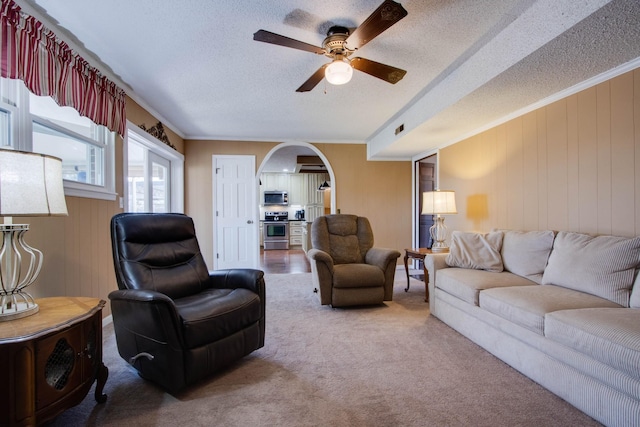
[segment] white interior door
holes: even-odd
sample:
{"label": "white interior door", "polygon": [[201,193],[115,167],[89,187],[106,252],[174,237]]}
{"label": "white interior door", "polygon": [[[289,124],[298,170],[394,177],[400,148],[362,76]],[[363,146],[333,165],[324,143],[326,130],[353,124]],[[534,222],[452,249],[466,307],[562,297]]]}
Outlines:
{"label": "white interior door", "polygon": [[258,225],[256,197],[255,156],[213,156],[214,222],[214,269],[241,268],[257,268],[258,262],[255,249],[258,245]]}

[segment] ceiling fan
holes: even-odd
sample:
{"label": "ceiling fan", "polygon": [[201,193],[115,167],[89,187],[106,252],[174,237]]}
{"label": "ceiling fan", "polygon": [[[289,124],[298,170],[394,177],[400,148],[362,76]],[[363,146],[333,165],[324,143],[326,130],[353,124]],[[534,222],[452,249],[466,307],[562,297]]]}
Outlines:
{"label": "ceiling fan", "polygon": [[299,92],[306,92],[312,90],[325,76],[331,84],[344,84],[350,80],[354,69],[358,70],[393,84],[401,80],[407,72],[404,70],[360,57],[350,58],[357,50],[406,16],[408,12],[398,3],[391,0],[385,0],[361,25],[351,33],[348,28],[341,26],[333,26],[329,29],[321,47],[316,46],[261,29],[254,34],[254,40],[306,51],[329,57],[332,61],[322,66],[305,82],[295,91]]}

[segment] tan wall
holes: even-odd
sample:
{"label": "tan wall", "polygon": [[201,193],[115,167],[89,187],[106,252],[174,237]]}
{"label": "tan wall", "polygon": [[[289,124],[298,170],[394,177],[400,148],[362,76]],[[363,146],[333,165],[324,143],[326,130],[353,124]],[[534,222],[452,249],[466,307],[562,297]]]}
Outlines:
{"label": "tan wall", "polygon": [[446,217],[450,229],[473,231],[487,231],[493,228],[536,230],[548,229],[631,236],[640,234],[640,68],[515,119],[440,151],[440,188],[455,190],[459,214]]}
{"label": "tan wall", "polygon": [[[44,255],[44,263],[38,280],[27,290],[36,298],[55,296],[84,296],[101,298],[108,302],[108,293],[117,288],[113,266],[110,237],[110,220],[113,215],[123,211],[119,208],[118,200],[109,201],[77,197],[66,197],[68,217],[34,218],[15,218],[14,223],[30,223],[30,229],[25,238],[28,244],[42,251]],[[138,125],[143,124],[148,127],[155,125],[157,120],[132,100],[127,98],[127,119]],[[116,147],[116,193],[123,195],[123,143],[121,138],[117,136]],[[165,126],[170,141],[181,151],[185,144],[180,137]],[[110,307],[107,302],[103,315],[110,315]]]}
{"label": "tan wall", "polygon": [[411,204],[412,198],[411,185],[412,167],[410,161],[401,162],[366,161],[366,146],[359,144],[314,144],[326,157],[334,171],[336,182],[336,206],[341,212],[368,217],[373,228],[376,246],[396,249],[402,252],[404,248],[411,247]]}
{"label": "tan wall", "polygon": [[[366,216],[370,219],[374,232],[376,246],[394,248],[401,251],[411,245],[411,162],[374,162],[366,160],[366,146],[359,144],[314,144],[325,155],[335,174],[336,200],[337,207],[341,212]],[[255,155],[257,171],[268,152],[279,143],[223,141],[194,141],[186,140],[185,145],[185,212],[194,218],[201,248],[209,267],[213,267],[212,191],[212,155]]]}

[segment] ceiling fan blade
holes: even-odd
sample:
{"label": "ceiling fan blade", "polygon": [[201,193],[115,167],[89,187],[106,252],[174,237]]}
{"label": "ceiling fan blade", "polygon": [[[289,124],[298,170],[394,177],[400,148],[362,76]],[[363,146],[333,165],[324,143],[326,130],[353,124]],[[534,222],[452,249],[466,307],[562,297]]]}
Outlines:
{"label": "ceiling fan blade", "polygon": [[350,49],[357,49],[363,46],[374,38],[409,14],[400,4],[391,0],[386,0],[347,38],[347,44]]}
{"label": "ceiling fan blade", "polygon": [[253,39],[257,41],[288,47],[296,49],[324,55],[325,53],[324,49],[310,44],[287,37],[264,30],[258,30],[254,35]]}
{"label": "ceiling fan blade", "polygon": [[325,69],[330,64],[324,64],[306,81],[295,91],[298,92],[304,92],[311,91],[325,76]]}
{"label": "ceiling fan blade", "polygon": [[363,58],[359,57],[351,59],[351,64],[353,68],[388,82],[394,84],[401,80],[406,75],[406,71],[401,69]]}

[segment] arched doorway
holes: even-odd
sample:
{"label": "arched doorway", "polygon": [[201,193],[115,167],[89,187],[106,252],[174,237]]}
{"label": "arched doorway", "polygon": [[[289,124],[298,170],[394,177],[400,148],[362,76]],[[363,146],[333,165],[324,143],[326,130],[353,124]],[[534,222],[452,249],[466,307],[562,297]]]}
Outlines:
{"label": "arched doorway", "polygon": [[[260,177],[265,170],[265,166],[273,159],[277,157],[277,152],[282,149],[288,147],[300,147],[308,150],[318,156],[322,161],[325,166],[331,185],[330,210],[331,213],[335,213],[336,207],[336,190],[337,184],[334,172],[328,160],[320,150],[312,144],[305,142],[284,142],[272,148],[267,154],[259,166],[256,176],[256,184],[259,194],[260,181]],[[257,204],[260,205],[261,201]]]}
{"label": "arched doorway", "polygon": [[[258,198],[258,216],[260,220],[259,235],[260,244],[257,249],[261,267],[265,272],[276,273],[289,273],[308,272],[310,267],[305,253],[310,247],[309,231],[311,223],[315,217],[336,212],[336,182],[334,172],[328,160],[318,148],[306,142],[284,142],[272,148],[259,165],[256,176],[256,183]],[[272,192],[276,190],[287,190],[290,202],[285,206],[263,205],[263,190]],[[328,181],[330,185],[329,191],[317,191]],[[285,226],[282,222],[282,213],[287,213],[289,220]],[[305,220],[299,220],[298,214],[301,210]]]}

